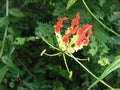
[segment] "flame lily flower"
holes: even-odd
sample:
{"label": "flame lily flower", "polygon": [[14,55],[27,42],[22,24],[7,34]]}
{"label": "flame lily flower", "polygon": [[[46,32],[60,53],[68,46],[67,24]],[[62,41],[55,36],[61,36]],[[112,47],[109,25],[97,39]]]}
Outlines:
{"label": "flame lily flower", "polygon": [[60,32],[60,29],[64,26],[62,25],[64,21],[70,19],[66,17],[60,18],[54,28],[55,28],[55,32],[56,36],[59,46],[59,48],[63,51],[65,51],[69,53],[74,53],[74,52],[79,50],[83,48],[83,46],[87,46],[89,42],[89,39],[92,34],[92,25],[87,24],[82,27],[79,27],[79,23],[80,15],[79,13],[76,13],[76,17],[71,21],[71,24],[66,31],[65,35],[62,36]]}
{"label": "flame lily flower", "polygon": [[[83,48],[83,46],[87,46],[90,40],[89,39],[92,34],[92,25],[88,24],[84,25],[83,27],[79,27],[79,21],[80,17],[79,13],[77,13],[75,18],[71,21],[71,26],[67,28],[67,29],[64,35],[61,35],[60,31],[63,26],[64,25],[62,25],[64,21],[70,19],[66,17],[64,17],[59,19],[57,23],[54,27],[55,28],[55,32],[57,40],[59,47],[60,48],[57,48],[49,43],[46,39],[45,41],[45,38],[40,34],[43,41],[44,41],[50,46],[55,49],[59,51],[59,52],[54,54],[50,54],[46,53],[46,50],[43,50],[40,55],[42,56],[44,54],[48,56],[58,56],[62,55],[63,57],[64,62],[69,75],[69,79],[70,77],[71,79],[73,72],[69,70],[66,59],[65,55],[66,55],[72,58],[73,59],[83,68],[91,75],[98,80],[99,78],[95,75],[86,67],[80,62],[80,60],[83,61],[87,60],[90,61],[89,56],[88,59],[83,59],[77,58],[71,53],[75,53],[74,52],[79,50]],[[104,82],[105,81],[100,80],[100,82],[101,82],[108,87],[113,90],[115,89],[113,88]],[[90,89],[92,85],[88,88],[89,89]]]}
{"label": "flame lily flower", "polygon": [[66,28],[68,29],[66,30],[64,35],[61,34],[61,29],[63,26],[63,22],[69,19],[70,18],[65,17],[58,19],[58,20],[55,26],[54,26],[56,37],[59,47],[60,48],[57,48],[55,47],[45,40],[45,38],[41,36],[44,41],[53,48],[59,51],[58,53],[52,54],[48,54],[47,55],[46,50],[43,50],[40,55],[42,56],[44,54],[48,56],[54,56],[63,55],[64,62],[67,70],[69,74],[69,78],[73,77],[72,76],[72,74],[73,72],[69,70],[65,56],[66,55],[72,58],[85,69],[86,69],[84,65],[81,65],[83,64],[78,61],[81,60],[83,61],[88,60],[90,59],[80,59],[73,56],[72,53],[74,53],[74,52],[79,50],[83,48],[83,46],[87,46],[90,40],[89,39],[92,34],[92,25],[88,24],[84,25],[83,27],[79,27],[79,24],[80,14],[78,13],[77,12],[75,17],[71,22],[71,23],[70,27]]}

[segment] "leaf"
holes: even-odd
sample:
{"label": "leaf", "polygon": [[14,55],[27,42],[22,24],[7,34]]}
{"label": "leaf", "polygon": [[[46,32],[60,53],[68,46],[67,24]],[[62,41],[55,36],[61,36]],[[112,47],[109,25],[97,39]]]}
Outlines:
{"label": "leaf", "polygon": [[39,88],[38,84],[34,83],[30,83],[24,80],[22,83],[23,83],[23,84],[27,89],[25,90],[29,89],[27,90],[39,90]]}
{"label": "leaf", "polygon": [[9,69],[6,65],[1,68],[0,69],[0,85],[5,75]]}
{"label": "leaf", "polygon": [[30,90],[26,88],[21,86],[19,86],[18,85],[17,90]]}
{"label": "leaf", "polygon": [[60,81],[56,80],[53,85],[53,90],[66,90],[63,86],[63,85]]}
{"label": "leaf", "polygon": [[104,4],[105,4],[106,0],[100,0],[99,3],[102,8]]}
{"label": "leaf", "polygon": [[102,66],[109,65],[110,63],[108,59],[109,58],[103,57],[101,57],[99,61],[98,59],[98,64],[100,64]]}
{"label": "leaf", "polygon": [[92,82],[92,86],[91,84],[89,88],[93,87],[94,85],[98,83],[98,82],[109,74],[113,71],[119,68],[120,68],[120,55],[118,56],[116,56],[113,62],[108,66],[97,80],[93,83]]}
{"label": "leaf", "polygon": [[67,4],[66,10],[67,10],[78,0],[69,0]]}
{"label": "leaf", "polygon": [[18,74],[20,70],[18,68],[13,62],[10,56],[6,55],[2,57],[2,62],[9,67],[13,69],[14,69]]}
{"label": "leaf", "polygon": [[23,45],[25,42],[25,38],[17,37],[13,43],[16,45]]}
{"label": "leaf", "polygon": [[38,22],[38,24],[37,22],[38,26],[35,31],[35,35],[39,37],[41,37],[40,33],[41,34],[44,36],[48,36],[53,33],[54,33],[54,29],[53,28],[50,24],[46,23],[44,23]]}
{"label": "leaf", "polygon": [[37,37],[41,37],[41,33],[44,38],[45,36],[45,38],[50,44],[54,45],[54,39],[53,35],[54,31],[53,27],[48,23],[44,23],[38,22],[38,26],[35,31],[35,34]]}
{"label": "leaf", "polygon": [[15,84],[12,80],[9,85],[12,89],[13,88],[15,87]]}
{"label": "leaf", "polygon": [[91,43],[89,44],[90,48],[88,52],[89,53],[93,56],[99,51],[98,46],[98,44],[95,39],[95,36],[91,36]]}
{"label": "leaf", "polygon": [[60,70],[59,74],[65,78],[67,79],[71,79],[69,77],[69,75],[68,71],[63,69],[64,70]]}
{"label": "leaf", "polygon": [[4,16],[6,17],[1,17],[0,20],[0,27],[4,27],[5,26],[9,23],[9,19],[8,16]]}
{"label": "leaf", "polygon": [[17,8],[13,8],[9,10],[9,14],[16,17],[24,17],[25,16],[24,13]]}
{"label": "leaf", "polygon": [[[62,4],[60,4],[58,3],[55,7],[55,8],[52,14],[54,15],[52,16],[60,17],[58,18],[62,17],[62,15],[64,12],[66,7]],[[61,9],[61,7],[62,7],[62,8]]]}
{"label": "leaf", "polygon": [[60,69],[61,71],[61,66],[57,65],[54,65],[50,64],[46,66],[48,67],[47,68],[53,72],[55,73],[59,73]]}
{"label": "leaf", "polygon": [[[98,26],[97,30],[94,30],[94,33],[96,37],[101,43],[105,43],[109,38],[109,37],[106,32],[102,30],[103,29]],[[98,30],[98,28],[99,28],[99,29]]]}
{"label": "leaf", "polygon": [[92,48],[90,48],[88,52],[89,53],[93,56],[98,52],[98,48],[96,47]]}

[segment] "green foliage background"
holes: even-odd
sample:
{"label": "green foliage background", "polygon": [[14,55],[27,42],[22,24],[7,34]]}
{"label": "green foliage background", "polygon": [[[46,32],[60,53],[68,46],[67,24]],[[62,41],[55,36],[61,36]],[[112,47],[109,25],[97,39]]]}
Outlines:
{"label": "green foliage background", "polygon": [[[85,90],[96,80],[91,76],[81,67],[75,62],[71,58],[67,57],[67,61],[70,69],[73,71],[73,75],[71,79],[68,78],[68,74],[63,61],[63,57],[50,57],[44,56],[40,57],[40,54],[43,49],[47,49],[47,52],[54,53],[55,51],[50,47],[40,38],[40,32],[45,38],[48,42],[57,47],[57,44],[54,33],[54,29],[53,27],[56,23],[57,19],[61,17],[69,17],[71,21],[79,11],[81,17],[80,22],[80,27],[88,23],[93,26],[93,34],[90,39],[90,44],[74,54],[77,57],[81,58],[85,58],[89,57],[91,61],[87,62],[88,61],[82,62],[82,63],[97,76],[100,76],[107,67],[113,61],[116,56],[120,56],[120,38],[111,32],[110,32],[94,19],[91,15],[87,10],[81,0],[23,0],[9,0],[9,11],[8,9],[9,16],[5,16],[6,8],[6,0],[1,0],[0,3],[0,48],[2,48],[2,44],[4,35],[4,30],[8,24],[6,39],[3,52],[0,58],[0,90],[58,90]],[[120,34],[120,0],[86,0],[87,5],[97,18],[110,28],[116,32]],[[106,76],[103,80],[111,86],[115,88],[120,88],[120,63],[118,69]],[[107,88],[107,87],[100,83],[97,83],[93,88],[93,90],[99,90]],[[70,22],[67,22],[65,26],[66,28],[69,26]],[[66,9],[67,6],[67,11]]]}

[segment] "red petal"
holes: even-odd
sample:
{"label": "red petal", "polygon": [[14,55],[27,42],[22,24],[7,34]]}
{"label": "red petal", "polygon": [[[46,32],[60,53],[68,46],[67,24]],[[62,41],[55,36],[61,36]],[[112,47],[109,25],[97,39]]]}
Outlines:
{"label": "red petal", "polygon": [[78,25],[71,30],[71,34],[75,34],[78,29]]}
{"label": "red petal", "polygon": [[78,13],[76,13],[76,18],[79,19],[80,19],[80,14]]}
{"label": "red petal", "polygon": [[73,19],[71,23],[71,27],[73,27],[79,24],[79,22],[80,16],[78,12],[76,15],[76,18]]}
{"label": "red petal", "polygon": [[[76,42],[76,43],[80,48],[81,43],[83,42],[84,45],[87,45],[89,42],[89,37],[90,37],[92,33],[92,28],[91,30],[92,26],[93,25],[86,24],[88,25],[83,26],[83,28],[79,28],[77,33],[79,36]],[[86,35],[86,33],[88,30],[88,35]]]}
{"label": "red petal", "polygon": [[76,44],[80,47],[81,44],[85,37],[85,31],[84,33],[83,29],[79,28],[78,30],[78,34],[79,36],[76,42]]}
{"label": "red petal", "polygon": [[64,20],[68,20],[70,18],[62,17],[64,18],[60,18],[55,26],[55,31],[56,33],[60,33],[60,30],[62,26],[62,24]]}
{"label": "red petal", "polygon": [[87,37],[89,38],[92,34],[92,29],[90,27],[89,32]]}
{"label": "red petal", "polygon": [[84,45],[88,45],[89,41],[89,38],[86,38],[84,42]]}
{"label": "red petal", "polygon": [[68,30],[69,34],[68,32],[69,36],[72,34],[75,34],[78,29],[78,26],[75,27],[73,28],[74,27],[70,27],[68,28],[69,32]]}
{"label": "red petal", "polygon": [[69,42],[68,37],[69,39],[69,35],[67,34],[65,34],[62,39],[63,42],[67,44]]}

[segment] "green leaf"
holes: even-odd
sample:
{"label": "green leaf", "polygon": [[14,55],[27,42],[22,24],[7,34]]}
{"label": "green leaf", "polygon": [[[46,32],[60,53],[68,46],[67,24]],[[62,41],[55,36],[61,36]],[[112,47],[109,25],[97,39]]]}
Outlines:
{"label": "green leaf", "polygon": [[[95,31],[94,29],[94,33],[96,37],[99,41],[99,42],[104,43],[109,39],[109,37],[106,32],[102,30],[102,28],[98,26],[98,27]],[[99,28],[99,29],[98,30],[98,28]]]}
{"label": "green leaf", "polygon": [[119,68],[120,68],[120,55],[118,56],[116,56],[113,62],[108,66],[97,80],[93,83],[92,82],[92,86],[91,84],[89,88],[93,87],[94,85],[98,83],[98,82],[109,74],[113,71]]}
{"label": "green leaf", "polygon": [[103,57],[102,57],[98,60],[98,64],[102,65],[103,66],[111,64],[110,63],[108,59],[109,58]]}
{"label": "green leaf", "polygon": [[2,27],[6,26],[9,22],[9,17],[7,16],[3,17],[1,17],[0,20],[0,27]]}
{"label": "green leaf", "polygon": [[16,45],[23,45],[25,42],[25,38],[17,37],[13,43]]}
{"label": "green leaf", "polygon": [[[120,90],[120,88],[113,88],[116,90]],[[110,89],[103,89],[106,90],[112,90]]]}
{"label": "green leaf", "polygon": [[69,79],[69,75],[68,71],[63,69],[64,70],[60,70],[59,74],[64,77],[64,78]]}
{"label": "green leaf", "polygon": [[10,82],[9,86],[12,88],[16,87],[15,86],[15,84],[12,80],[12,82]]}
{"label": "green leaf", "polygon": [[30,83],[24,80],[22,83],[23,83],[23,84],[27,89],[25,90],[29,89],[27,90],[39,90],[38,84],[34,83]]}
{"label": "green leaf", "polygon": [[16,17],[24,17],[25,16],[24,13],[17,8],[13,8],[9,10],[9,14]]}
{"label": "green leaf", "polygon": [[19,86],[18,85],[17,90],[30,90],[26,88],[21,86]]}
{"label": "green leaf", "polygon": [[38,22],[38,24],[37,22],[38,26],[35,30],[35,35],[39,37],[41,37],[40,33],[41,34],[44,36],[49,36],[49,35],[54,33],[54,30],[52,26],[48,23],[44,23]]}
{"label": "green leaf", "polygon": [[53,90],[66,90],[63,86],[63,85],[60,81],[56,80],[53,85]]}
{"label": "green leaf", "polygon": [[102,6],[105,4],[106,0],[100,0],[99,2],[100,6],[104,7]]}
{"label": "green leaf", "polygon": [[4,77],[9,69],[6,65],[1,68],[0,69],[0,85]]}
{"label": "green leaf", "polygon": [[88,52],[89,53],[93,56],[98,52],[98,48],[96,47],[94,48],[90,48]]}
{"label": "green leaf", "polygon": [[[54,15],[52,16],[55,16],[59,18],[63,16],[61,15],[65,12],[65,8],[67,8],[62,4],[57,4],[55,7],[55,8],[52,14]],[[62,6],[62,10],[61,8]]]}
{"label": "green leaf", "polygon": [[69,0],[67,4],[66,10],[67,10],[78,0]]}
{"label": "green leaf", "polygon": [[38,22],[38,26],[35,31],[35,34],[37,37],[41,37],[41,33],[44,38],[45,36],[45,38],[50,44],[54,45],[54,39],[53,35],[54,31],[53,27],[48,23],[44,23]]}
{"label": "green leaf", "polygon": [[88,52],[90,54],[93,56],[99,51],[98,44],[95,39],[95,38],[94,34],[92,37],[91,35],[91,43],[89,44],[90,48]]}
{"label": "green leaf", "polygon": [[14,69],[18,74],[20,70],[18,68],[13,62],[10,56],[8,55],[6,55],[2,57],[2,62],[9,67],[13,69]]}

